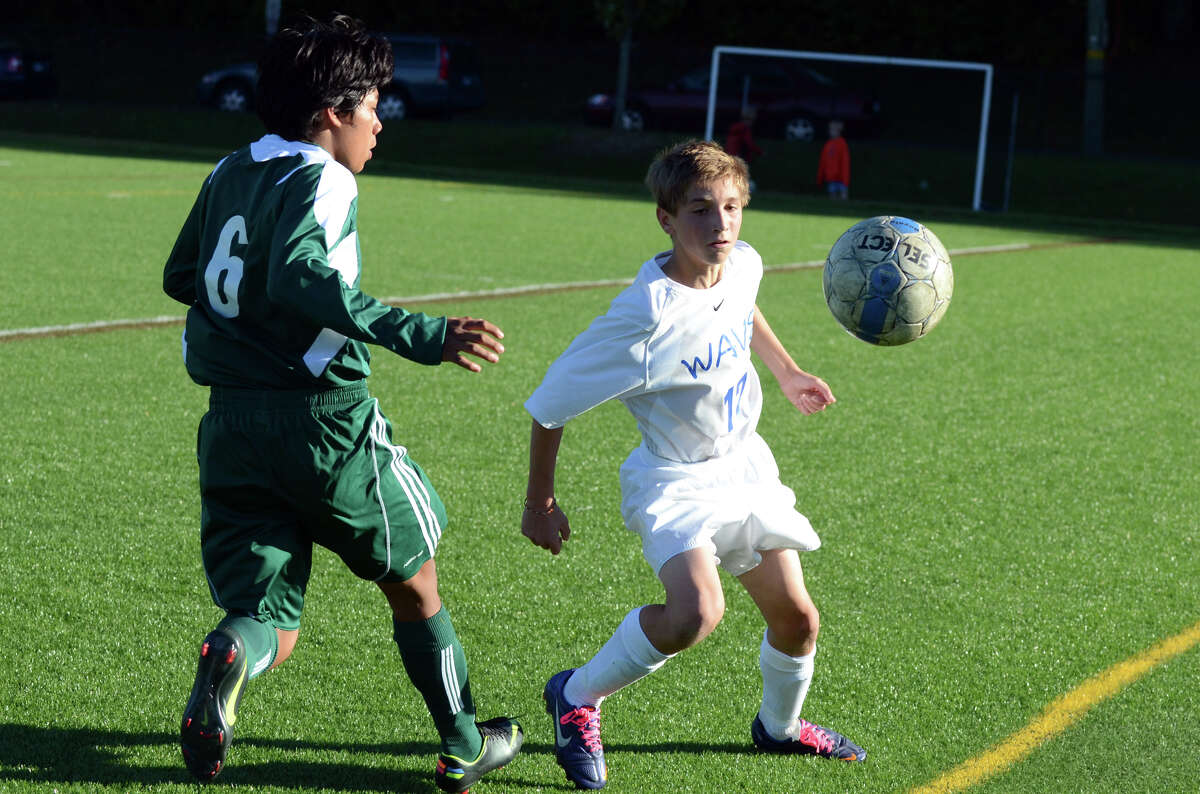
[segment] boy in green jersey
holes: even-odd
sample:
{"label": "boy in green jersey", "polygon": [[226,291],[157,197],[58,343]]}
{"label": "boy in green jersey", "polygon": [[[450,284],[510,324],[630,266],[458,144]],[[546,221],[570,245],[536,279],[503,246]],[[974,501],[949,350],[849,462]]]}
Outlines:
{"label": "boy in green jersey", "polygon": [[164,290],[189,307],[183,341],[185,363],[192,380],[210,388],[210,405],[198,431],[202,558],[213,601],[227,614],[202,642],[196,678],[182,717],[181,744],[186,766],[201,782],[222,771],[245,682],[285,661],[296,644],[314,542],[334,551],[357,576],[377,583],[393,612],[393,635],[409,678],[421,693],[442,741],[434,777],[439,789],[459,792],[514,757],[524,738],[519,724],[503,716],[477,724],[462,647],[439,595],[434,553],[447,519],[445,508],[422,469],[392,437],[391,426],[366,388],[371,343],[425,365],[450,361],[474,373],[503,354],[500,329],[483,319],[428,317],[384,304],[358,290],[361,260],[356,229],[357,191],[354,177],[369,160],[382,127],[376,114],[380,88],[392,80],[392,52],[386,39],[369,35],[358,21],[337,14],[327,24],[309,19],[276,35],[261,60],[257,104],[268,134],[222,160],[205,181],[164,268]]}

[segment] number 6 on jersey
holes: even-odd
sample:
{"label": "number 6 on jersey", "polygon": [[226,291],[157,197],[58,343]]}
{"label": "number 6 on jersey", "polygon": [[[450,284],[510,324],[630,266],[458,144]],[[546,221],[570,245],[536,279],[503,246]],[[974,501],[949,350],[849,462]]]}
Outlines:
{"label": "number 6 on jersey", "polygon": [[240,215],[233,215],[222,228],[217,245],[211,258],[205,268],[205,281],[208,300],[214,311],[225,318],[235,318],[239,315],[238,292],[243,273],[244,261],[231,253],[235,240],[240,245],[245,245],[247,241],[247,232],[244,218]]}

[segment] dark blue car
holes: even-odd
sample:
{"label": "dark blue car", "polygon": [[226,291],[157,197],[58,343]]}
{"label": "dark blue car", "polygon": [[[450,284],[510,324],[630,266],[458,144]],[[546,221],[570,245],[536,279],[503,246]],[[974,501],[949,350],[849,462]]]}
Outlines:
{"label": "dark blue car", "polygon": [[[466,40],[422,35],[383,34],[392,42],[395,65],[393,82],[382,90],[377,112],[381,121],[401,120],[411,115],[443,115],[482,106],[486,100],[479,62],[474,46]],[[255,64],[246,61],[204,74],[198,86],[198,97],[201,102],[224,111],[238,112],[251,110],[257,77]]]}

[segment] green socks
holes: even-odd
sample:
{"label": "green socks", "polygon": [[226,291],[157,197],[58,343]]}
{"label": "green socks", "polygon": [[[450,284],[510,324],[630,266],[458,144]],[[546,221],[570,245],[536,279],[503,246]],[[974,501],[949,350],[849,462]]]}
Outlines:
{"label": "green socks", "polygon": [[241,636],[246,653],[248,678],[253,678],[269,669],[274,661],[278,650],[278,635],[274,627],[247,616],[228,615],[218,624],[217,628],[230,629]]}
{"label": "green socks", "polygon": [[482,739],[475,722],[475,709],[471,695],[465,656],[448,613],[444,606],[439,612],[425,621],[403,622],[394,620],[394,638],[410,680],[422,695],[442,741],[442,752],[467,762],[475,761],[482,749]]}
{"label": "green socks", "polygon": [[[445,607],[428,620],[412,622],[394,621],[394,636],[408,677],[423,697],[441,739],[443,753],[468,762],[475,761],[482,749],[482,739],[475,722],[475,708],[470,692],[465,655]],[[252,678],[269,669],[278,651],[278,636],[274,627],[246,616],[227,615],[217,627],[232,630],[241,636],[247,657],[248,678]]]}

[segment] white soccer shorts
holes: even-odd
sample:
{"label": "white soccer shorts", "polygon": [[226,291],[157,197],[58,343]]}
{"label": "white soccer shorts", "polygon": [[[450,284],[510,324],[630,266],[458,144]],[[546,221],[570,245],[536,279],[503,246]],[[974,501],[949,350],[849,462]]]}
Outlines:
{"label": "white soccer shorts", "polygon": [[626,526],[641,537],[644,556],[656,574],[671,557],[694,548],[710,548],[722,568],[736,577],[759,565],[762,550],[789,548],[807,551],[818,549],[821,541],[806,517],[795,510],[795,493],[780,481],[777,464],[766,443],[756,432],[737,450],[723,456],[696,463],[682,463],[659,458],[639,445],[621,466],[622,513]]}

